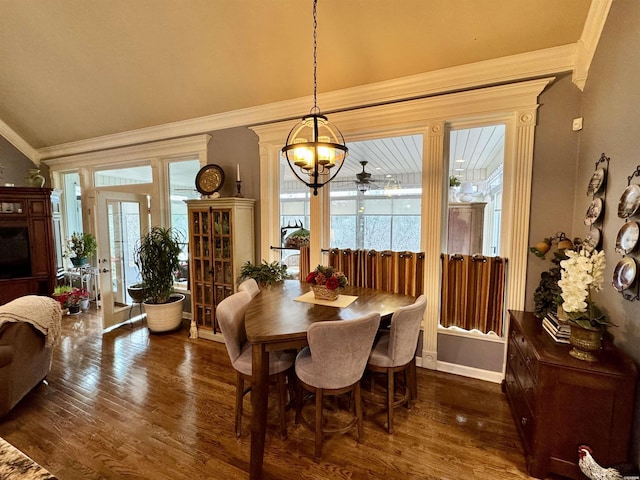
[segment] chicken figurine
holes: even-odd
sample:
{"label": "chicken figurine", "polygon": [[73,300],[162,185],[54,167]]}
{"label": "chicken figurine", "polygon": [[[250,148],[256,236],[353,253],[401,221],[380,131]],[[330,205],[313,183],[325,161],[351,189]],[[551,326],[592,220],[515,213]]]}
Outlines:
{"label": "chicken figurine", "polygon": [[591,448],[584,445],[578,446],[578,464],[580,469],[585,475],[585,476],[591,480],[624,480],[624,478],[616,468],[605,468],[599,465],[593,457]]}

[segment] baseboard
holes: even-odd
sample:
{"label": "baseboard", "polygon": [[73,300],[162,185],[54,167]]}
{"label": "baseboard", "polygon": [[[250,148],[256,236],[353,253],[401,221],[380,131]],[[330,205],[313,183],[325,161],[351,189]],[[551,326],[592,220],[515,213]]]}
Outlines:
{"label": "baseboard", "polygon": [[444,372],[463,376],[495,383],[501,383],[504,377],[502,372],[489,371],[466,366],[444,362],[437,362],[437,366],[436,370]]}

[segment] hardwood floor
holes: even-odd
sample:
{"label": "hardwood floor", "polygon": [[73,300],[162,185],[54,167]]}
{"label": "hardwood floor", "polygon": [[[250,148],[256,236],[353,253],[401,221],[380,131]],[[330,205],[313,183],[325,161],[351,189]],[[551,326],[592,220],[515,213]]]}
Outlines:
{"label": "hardwood floor", "polygon": [[[171,334],[151,335],[142,323],[126,324],[103,335],[98,315],[90,312],[63,318],[63,339],[57,347],[47,384],[40,384],[0,422],[0,435],[62,480],[89,479],[247,479],[250,439],[248,414],[243,419],[243,435],[238,440],[234,434],[234,394],[235,377],[223,344],[200,339],[189,340],[187,326]],[[397,409],[393,436],[382,430],[383,415],[365,404],[365,443],[357,444],[355,432],[326,439],[321,462],[313,461],[314,436],[304,425],[293,425],[293,411],[289,411],[289,435],[286,441],[278,436],[276,402],[270,402],[270,424],[267,434],[264,470],[266,479],[278,480],[295,479],[527,479],[521,446],[504,396],[498,385],[418,368],[419,399],[411,410]],[[244,407],[251,412],[248,396]]]}

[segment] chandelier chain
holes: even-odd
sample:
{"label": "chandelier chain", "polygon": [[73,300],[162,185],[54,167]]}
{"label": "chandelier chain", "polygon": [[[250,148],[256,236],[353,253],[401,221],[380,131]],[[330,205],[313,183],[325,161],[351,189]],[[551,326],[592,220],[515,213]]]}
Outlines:
{"label": "chandelier chain", "polygon": [[313,5],[313,100],[314,104],[311,113],[319,113],[319,110],[317,106],[317,0],[314,0]]}

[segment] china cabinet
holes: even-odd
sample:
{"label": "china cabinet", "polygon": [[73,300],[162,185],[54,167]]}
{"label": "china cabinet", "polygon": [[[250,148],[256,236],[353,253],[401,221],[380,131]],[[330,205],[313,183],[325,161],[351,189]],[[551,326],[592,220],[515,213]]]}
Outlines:
{"label": "china cabinet", "polygon": [[215,199],[187,200],[189,225],[189,286],[191,293],[191,335],[213,340],[223,341],[215,316],[216,306],[225,298],[236,292],[238,278],[242,264],[248,261],[254,263],[255,253],[254,228],[254,199],[232,197]]}
{"label": "china cabinet", "polygon": [[471,202],[469,203],[450,203],[448,211],[448,239],[447,250],[450,254],[456,253],[465,255],[482,254],[483,250],[484,211],[486,203],[482,202]]}
{"label": "china cabinet", "polygon": [[575,479],[584,479],[578,467],[577,447],[582,444],[590,446],[600,464],[608,466],[625,463],[628,457],[637,372],[633,359],[606,341],[597,361],[593,363],[575,359],[569,355],[570,346],[557,343],[542,329],[541,321],[530,312],[510,311],[510,324],[505,381],[503,385],[524,450],[528,474],[537,478],[545,478],[552,473]]}

